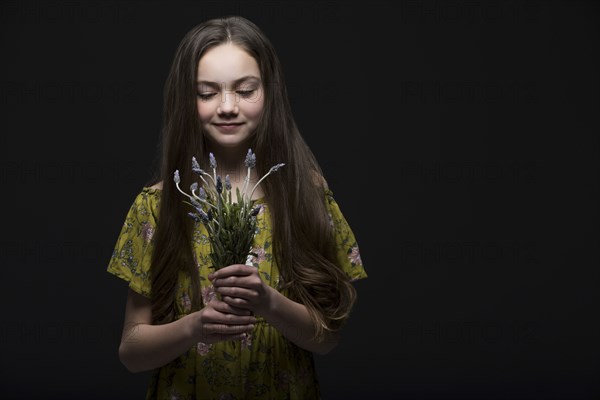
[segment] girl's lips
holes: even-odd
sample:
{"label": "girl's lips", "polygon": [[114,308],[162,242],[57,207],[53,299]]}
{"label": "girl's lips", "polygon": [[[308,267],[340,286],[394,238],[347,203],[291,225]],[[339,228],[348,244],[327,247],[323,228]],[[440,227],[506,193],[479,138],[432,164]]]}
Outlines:
{"label": "girl's lips", "polygon": [[215,124],[215,125],[219,130],[227,132],[235,130],[242,125],[243,125],[243,123],[239,123],[237,124]]}

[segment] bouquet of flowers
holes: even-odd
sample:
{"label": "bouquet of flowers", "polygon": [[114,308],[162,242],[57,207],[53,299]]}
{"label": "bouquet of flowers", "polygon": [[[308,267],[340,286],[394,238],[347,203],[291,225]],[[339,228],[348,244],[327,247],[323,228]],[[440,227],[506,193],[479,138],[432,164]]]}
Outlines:
{"label": "bouquet of flowers", "polygon": [[267,176],[281,168],[284,164],[275,164],[249,191],[249,185],[251,169],[256,166],[256,156],[249,148],[244,163],[247,168],[247,173],[241,190],[236,187],[236,196],[237,202],[232,202],[232,188],[228,174],[223,181],[220,175],[216,174],[217,163],[213,153],[209,153],[209,158],[212,174],[201,169],[195,157],[192,157],[192,170],[199,176],[201,183],[195,182],[190,186],[191,196],[180,189],[179,169],[174,172],[174,180],[178,190],[184,195],[189,198],[190,202],[184,201],[196,210],[187,214],[197,222],[201,222],[206,226],[211,247],[210,255],[213,268],[219,269],[229,265],[246,263],[248,257],[252,256],[251,250],[253,239],[256,229],[256,216],[260,209],[260,205],[256,208],[252,196],[257,187]]}

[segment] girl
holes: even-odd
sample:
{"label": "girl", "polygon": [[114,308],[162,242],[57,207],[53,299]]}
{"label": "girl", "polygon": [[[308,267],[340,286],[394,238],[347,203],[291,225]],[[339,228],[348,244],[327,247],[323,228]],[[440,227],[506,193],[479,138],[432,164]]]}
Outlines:
{"label": "girl", "polygon": [[[321,169],[294,122],[280,64],[272,44],[254,23],[236,15],[204,22],[187,33],[177,49],[165,88],[161,169],[136,197],[127,215],[107,270],[129,283],[122,340],[119,349],[119,360],[132,372],[154,370],[146,399],[320,399],[312,353],[324,354],[334,348],[357,295],[351,281],[366,277],[354,236],[323,177]],[[229,175],[232,189],[241,188],[247,170],[243,162],[249,148],[257,155],[251,182],[264,175],[272,165],[282,162],[285,166],[261,182],[253,197],[260,206],[250,265],[234,264],[215,271],[210,262],[206,227],[186,215],[191,210],[173,182],[173,171],[180,169],[180,187],[187,188],[195,181],[190,164],[193,156],[206,171],[210,152],[216,157],[219,176]]]}

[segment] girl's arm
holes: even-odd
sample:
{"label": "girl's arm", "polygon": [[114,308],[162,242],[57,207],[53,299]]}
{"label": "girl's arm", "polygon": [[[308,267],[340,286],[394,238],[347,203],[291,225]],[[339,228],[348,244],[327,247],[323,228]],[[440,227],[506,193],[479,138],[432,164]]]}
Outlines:
{"label": "girl's arm", "polygon": [[325,340],[319,343],[312,340],[315,330],[307,308],[303,305],[293,301],[283,295],[272,287],[268,287],[267,292],[270,298],[269,302],[270,306],[262,315],[270,324],[276,328],[288,339],[300,347],[318,354],[325,354],[332,350],[339,342],[339,333],[334,334],[326,332]]}
{"label": "girl's arm", "polygon": [[319,354],[326,354],[336,346],[339,340],[339,334],[328,334],[324,341],[319,343],[312,340],[315,330],[307,308],[303,305],[289,299],[270,286],[264,283],[258,274],[258,269],[247,265],[235,264],[221,269],[209,275],[217,292],[221,294],[222,300],[232,306],[250,310],[256,314],[264,317],[267,322],[276,328],[289,340],[300,347]]}
{"label": "girl's arm", "polygon": [[209,343],[225,340],[240,340],[245,332],[251,332],[256,319],[246,310],[236,309],[219,300],[213,300],[201,310],[185,316],[180,319],[170,323],[159,325],[152,325],[151,300],[129,289],[125,314],[125,320],[122,339],[119,348],[119,359],[130,372],[141,372],[161,367],[175,359],[187,351],[198,342]]}

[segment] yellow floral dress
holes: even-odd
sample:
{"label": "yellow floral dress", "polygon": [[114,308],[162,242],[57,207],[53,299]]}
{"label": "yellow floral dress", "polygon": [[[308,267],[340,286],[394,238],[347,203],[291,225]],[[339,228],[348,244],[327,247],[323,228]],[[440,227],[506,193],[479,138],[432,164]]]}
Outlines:
{"label": "yellow floral dress", "polygon": [[[251,335],[241,342],[226,341],[207,345],[200,342],[169,363],[154,370],[145,399],[296,399],[300,400],[319,399],[320,393],[312,353],[296,346],[258,315],[258,320]],[[108,266],[107,271],[128,282],[129,288],[151,299],[150,263],[160,200],[160,189],[145,187],[138,194],[127,214]],[[324,195],[336,237],[339,261],[349,278],[355,280],[367,277],[354,235],[334,199],[331,190],[326,189]],[[266,283],[276,288],[280,275],[272,257],[270,215],[265,199],[259,199],[256,203],[262,205],[257,218],[257,229],[254,241],[252,264],[258,267],[261,276]],[[207,277],[210,272],[209,245],[205,227],[200,223],[196,223],[193,238],[193,249],[200,276],[202,298],[205,305],[215,295]],[[180,272],[176,296],[176,320],[191,312],[190,291],[190,279]]]}

